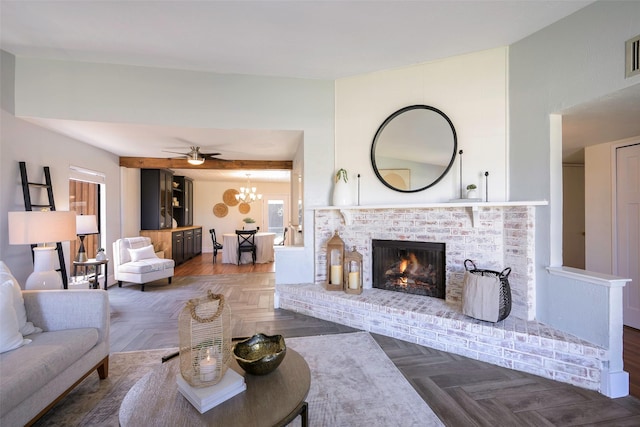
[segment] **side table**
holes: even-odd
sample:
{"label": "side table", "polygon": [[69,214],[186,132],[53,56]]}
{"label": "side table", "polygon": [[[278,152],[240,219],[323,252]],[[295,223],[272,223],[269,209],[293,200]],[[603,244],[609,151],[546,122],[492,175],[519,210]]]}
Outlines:
{"label": "side table", "polygon": [[100,287],[98,281],[100,273],[101,266],[104,266],[104,290],[107,290],[108,276],[108,259],[102,260],[90,259],[85,260],[87,261],[73,261],[73,276],[76,276],[77,271],[78,267],[84,268],[84,272],[86,277],[88,267],[95,266],[95,276],[93,281],[93,285],[90,284],[90,288],[97,289]]}

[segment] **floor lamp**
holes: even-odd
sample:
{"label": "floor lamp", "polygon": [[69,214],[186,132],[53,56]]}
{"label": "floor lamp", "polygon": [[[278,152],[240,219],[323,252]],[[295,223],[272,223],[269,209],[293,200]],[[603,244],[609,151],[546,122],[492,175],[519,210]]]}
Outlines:
{"label": "floor lamp", "polygon": [[25,289],[62,289],[63,285],[60,273],[55,270],[55,246],[48,246],[46,243],[68,241],[76,238],[76,213],[72,211],[26,211],[24,212],[8,212],[9,243],[13,245],[38,244],[38,246],[33,248],[34,262],[34,271],[27,279],[25,283]]}
{"label": "floor lamp", "polygon": [[98,232],[96,215],[78,215],[76,218],[76,233],[80,241],[80,246],[75,261],[80,262],[86,262],[88,258],[87,259],[86,251],[84,245],[84,240],[86,236],[90,234],[97,234]]}

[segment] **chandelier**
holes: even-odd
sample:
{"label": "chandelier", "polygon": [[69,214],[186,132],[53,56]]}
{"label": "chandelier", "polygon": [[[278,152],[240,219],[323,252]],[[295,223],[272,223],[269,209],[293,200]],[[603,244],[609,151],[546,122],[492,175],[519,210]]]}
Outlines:
{"label": "chandelier", "polygon": [[257,192],[256,186],[252,187],[250,181],[250,174],[247,174],[247,182],[246,187],[240,187],[239,193],[235,195],[236,199],[241,202],[247,203],[251,203],[257,200],[262,199],[262,194],[255,193]]}

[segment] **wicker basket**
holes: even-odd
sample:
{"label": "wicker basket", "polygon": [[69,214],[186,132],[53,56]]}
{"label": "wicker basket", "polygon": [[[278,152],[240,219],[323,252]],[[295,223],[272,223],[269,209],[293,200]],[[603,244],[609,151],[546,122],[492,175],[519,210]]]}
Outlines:
{"label": "wicker basket", "polygon": [[231,330],[230,309],[225,303],[224,296],[208,291],[207,297],[189,300],[179,316],[180,371],[183,378],[193,387],[206,387],[216,384],[223,378],[231,358]]}
{"label": "wicker basket", "polygon": [[465,268],[469,273],[482,276],[498,277],[500,281],[500,295],[498,321],[504,320],[510,314],[512,302],[511,291],[508,279],[508,277],[511,272],[511,268],[509,266],[500,272],[491,270],[478,269],[473,261],[467,258],[464,263]]}

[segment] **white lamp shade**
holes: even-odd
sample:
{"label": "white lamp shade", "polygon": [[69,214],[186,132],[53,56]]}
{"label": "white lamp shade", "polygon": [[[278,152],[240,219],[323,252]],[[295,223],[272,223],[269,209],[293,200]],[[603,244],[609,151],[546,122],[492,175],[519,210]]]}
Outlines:
{"label": "white lamp shade", "polygon": [[72,211],[26,211],[22,212],[8,212],[9,238],[9,243],[14,245],[21,244],[32,244],[67,241],[72,240],[76,238],[76,214]]}
{"label": "white lamp shade", "polygon": [[79,235],[97,234],[98,232],[96,215],[77,215],[76,218],[76,234]]}

